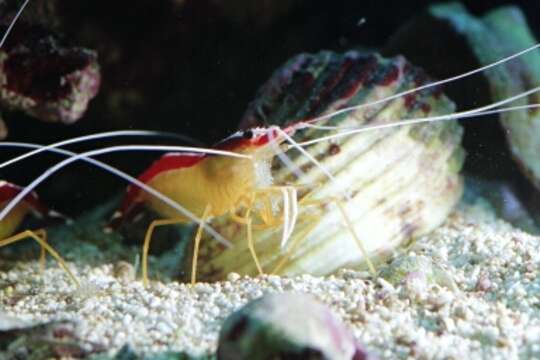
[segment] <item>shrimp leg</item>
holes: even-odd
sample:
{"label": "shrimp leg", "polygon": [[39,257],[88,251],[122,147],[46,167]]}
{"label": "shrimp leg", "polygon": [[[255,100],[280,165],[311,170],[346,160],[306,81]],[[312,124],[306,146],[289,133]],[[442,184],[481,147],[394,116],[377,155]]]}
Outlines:
{"label": "shrimp leg", "polygon": [[252,195],[248,201],[249,206],[244,216],[245,217],[237,216],[234,212],[230,212],[230,219],[233,221],[246,226],[247,236],[248,248],[253,259],[257,269],[260,275],[264,274],[254,247],[253,240],[253,222],[251,217],[251,213],[254,205],[256,196]]}
{"label": "shrimp leg", "polygon": [[375,276],[377,272],[374,266],[369,257],[367,250],[364,245],[357,233],[355,229],[352,221],[345,208],[345,206],[342,200],[338,198],[334,197],[327,197],[323,199],[307,199],[302,203],[305,205],[312,205],[325,204],[329,202],[336,204],[346,225],[352,236],[355,241],[360,249],[366,261],[367,266],[371,274]]}
{"label": "shrimp leg", "polygon": [[[42,246],[40,246],[40,261],[39,259],[40,265],[40,272],[42,272],[45,270],[46,254],[46,249]],[[47,234],[45,230],[43,229],[37,229],[39,230],[34,230],[34,234],[37,236],[41,237],[42,241],[47,244]]]}
{"label": "shrimp leg", "polygon": [[253,242],[253,238],[252,219],[249,217],[251,209],[250,208],[247,214],[247,224],[246,222],[247,229],[247,236],[248,246],[255,263],[256,266],[260,275],[263,275],[264,273],[261,266],[257,256],[256,253]]}
{"label": "shrimp leg", "polygon": [[74,275],[70,270],[67,265],[63,259],[42,237],[43,233],[39,231],[37,233],[31,230],[27,230],[20,233],[7,238],[0,241],[0,247],[6,246],[16,242],[27,238],[31,238],[35,240],[42,248],[51,254],[56,260],[59,264],[62,269],[67,273],[73,283],[78,287],[80,285],[77,279]]}
{"label": "shrimp leg", "polygon": [[148,255],[150,244],[152,237],[154,231],[156,227],[161,226],[178,224],[185,223],[185,219],[181,218],[174,218],[172,219],[164,219],[156,220],[152,221],[147,230],[145,236],[143,245],[142,258],[142,272],[143,282],[145,287],[149,285],[148,274]]}
{"label": "shrimp leg", "polygon": [[[297,208],[296,189],[289,186],[274,186],[257,191],[246,200],[248,207],[244,217],[239,216],[231,211],[230,214],[230,219],[247,227],[247,234],[248,248],[254,261],[260,275],[264,274],[263,270],[255,250],[253,239],[253,228],[264,228],[273,227],[283,223],[283,236],[282,240],[286,240],[291,236],[297,214]],[[271,192],[279,193],[284,195],[283,212],[283,221],[274,215],[271,208],[271,200],[269,196]],[[257,197],[262,197],[263,207],[257,211],[263,223],[259,224],[253,224],[251,216]]]}
{"label": "shrimp leg", "polygon": [[203,226],[205,222],[208,218],[211,211],[211,206],[208,204],[206,207],[200,220],[196,235],[194,242],[194,251],[193,255],[192,264],[191,283],[192,285],[196,283],[196,275],[198,255],[199,250],[200,242],[202,235]]}
{"label": "shrimp leg", "polygon": [[[172,219],[166,219],[154,220],[149,226],[145,235],[142,256],[142,272],[143,282],[145,287],[149,285],[148,274],[148,254],[153,233],[156,227],[161,226],[180,224],[185,222],[185,218],[176,218]],[[196,271],[199,246],[202,235],[203,226],[209,216],[211,208],[210,205],[207,205],[201,218],[195,238],[192,265],[191,283],[194,284],[196,281]]]}

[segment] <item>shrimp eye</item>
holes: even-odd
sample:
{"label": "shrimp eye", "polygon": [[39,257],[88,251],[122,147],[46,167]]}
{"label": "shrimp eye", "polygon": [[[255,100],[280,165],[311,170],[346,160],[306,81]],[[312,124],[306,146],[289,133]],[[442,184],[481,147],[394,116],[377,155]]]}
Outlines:
{"label": "shrimp eye", "polygon": [[253,135],[253,131],[249,130],[247,130],[242,134],[243,138],[248,140],[253,138],[254,134]]}

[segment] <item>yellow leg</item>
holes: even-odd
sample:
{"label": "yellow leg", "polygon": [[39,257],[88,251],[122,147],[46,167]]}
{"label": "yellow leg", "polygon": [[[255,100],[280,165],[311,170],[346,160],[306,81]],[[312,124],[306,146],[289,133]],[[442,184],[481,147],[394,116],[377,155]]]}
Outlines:
{"label": "yellow leg", "polygon": [[259,273],[259,275],[263,275],[264,273],[261,266],[257,256],[256,253],[253,242],[252,226],[252,222],[251,218],[249,218],[247,224],[247,231],[248,247],[249,249],[256,266]]}
{"label": "yellow leg", "polygon": [[309,199],[308,197],[304,197],[300,202],[300,204],[305,206],[312,205],[316,205],[321,203],[330,202],[334,202],[337,206],[342,216],[345,221],[346,225],[361,251],[365,259],[368,269],[373,276],[376,276],[376,269],[371,261],[365,248],[363,243],[357,234],[352,222],[346,211],[342,201],[338,198],[330,197],[322,199]]}
{"label": "yellow leg", "polygon": [[177,218],[175,219],[170,219],[156,220],[151,223],[146,232],[143,246],[142,259],[142,268],[143,282],[144,286],[148,286],[149,281],[148,278],[148,255],[151,239],[152,239],[152,235],[156,227],[161,226],[177,224],[181,223],[185,223],[184,219]]}
{"label": "yellow leg", "polygon": [[367,265],[369,270],[373,276],[376,276],[376,270],[373,264],[370,259],[367,251],[364,246],[363,242],[361,240],[358,236],[355,230],[351,220],[347,213],[343,204],[340,200],[336,199],[336,203],[346,223],[348,228],[364,256]]}
{"label": "yellow leg", "polygon": [[247,208],[246,214],[244,218],[237,216],[239,215],[232,216],[232,212],[230,215],[232,220],[238,223],[246,226],[247,232],[247,236],[248,248],[255,263],[257,269],[260,275],[264,274],[254,247],[253,238],[253,226],[251,216],[251,208]]}
{"label": "yellow leg", "polygon": [[8,245],[27,238],[31,238],[35,240],[41,247],[55,258],[61,268],[67,273],[71,280],[76,286],[80,285],[77,279],[71,271],[70,271],[62,257],[45,241],[35,232],[28,230],[20,233],[7,238],[0,241],[0,247],[6,246]]}
{"label": "yellow leg", "polygon": [[231,220],[242,225],[246,225],[247,223],[245,217],[240,216],[237,214],[231,211],[230,213],[229,211],[229,216]]}
{"label": "yellow leg", "polygon": [[269,196],[269,192],[273,192],[277,193],[281,196],[283,188],[287,188],[287,186],[271,186],[257,191],[257,193],[264,197],[264,206],[263,210],[259,211],[259,215],[265,224],[270,227],[276,226],[283,223],[283,220],[273,215],[271,200]]}
{"label": "yellow leg", "polygon": [[247,225],[249,221],[251,224],[252,228],[257,229],[265,229],[277,226],[273,223],[267,224],[268,223],[254,224],[253,224],[251,220],[233,213],[229,213],[230,219],[235,222],[242,225]]}
{"label": "yellow leg", "polygon": [[197,230],[196,236],[194,242],[194,250],[192,262],[191,284],[196,284],[196,275],[198,256],[200,242],[202,235],[203,225],[208,217],[211,209],[211,205],[207,205],[205,209]]}
{"label": "yellow leg", "polygon": [[[263,198],[263,208],[258,211],[258,213],[262,220],[264,224],[261,228],[275,227],[281,223],[281,219],[275,216],[272,209],[272,204],[269,192],[260,192],[258,196]],[[278,188],[274,188],[268,189],[272,192],[282,192]],[[259,226],[262,224],[254,224],[255,225]]]}
{"label": "yellow leg", "polygon": [[[250,200],[250,204],[246,213],[245,219],[232,219],[247,226],[247,233],[248,247],[257,269],[259,275],[263,275],[264,273],[254,247],[253,238],[253,228],[255,227],[260,229],[271,228],[284,222],[273,214],[271,200],[269,196],[269,192],[276,192],[281,194],[283,187],[269,187],[262,190],[255,192],[253,196]],[[263,222],[262,224],[252,224],[251,214],[255,201],[258,196],[263,197],[264,205],[263,209],[258,211],[259,216]]]}
{"label": "yellow leg", "polygon": [[[46,249],[42,246],[40,246],[40,272],[43,273],[45,269],[46,257]],[[47,243],[47,234],[45,230],[41,229],[34,231],[35,235],[41,237],[42,241],[46,243]]]}

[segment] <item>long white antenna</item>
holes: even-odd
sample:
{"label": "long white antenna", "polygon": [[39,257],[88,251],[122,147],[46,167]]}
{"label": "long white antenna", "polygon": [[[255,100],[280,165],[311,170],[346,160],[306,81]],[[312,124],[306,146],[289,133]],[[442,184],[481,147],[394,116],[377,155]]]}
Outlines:
{"label": "long white antenna", "polygon": [[[299,145],[304,146],[311,145],[320,142],[348,136],[353,134],[401,126],[440,121],[457,120],[455,119],[467,118],[511,111],[536,108],[540,107],[540,104],[532,104],[512,107],[495,110],[490,110],[492,109],[519,99],[528,96],[533,93],[540,91],[540,86],[498,102],[474,109],[461,112],[424,118],[417,118],[401,120],[396,122],[363,126],[358,128],[349,128],[349,130],[311,140],[298,143]],[[305,124],[305,127],[311,127],[318,128],[318,125]],[[334,127],[323,126],[326,129]],[[335,129],[344,129],[336,127]]]}
{"label": "long white antenna", "polygon": [[[0,220],[4,218],[9,211],[17,204],[42,181],[57,170],[70,163],[79,160],[85,161],[105,170],[127,181],[131,184],[138,187],[156,197],[182,214],[194,222],[200,222],[200,219],[188,210],[168,197],[137,179],[120,170],[102,162],[89,157],[94,153],[98,153],[103,150],[109,149],[101,149],[81,154],[77,154],[73,152],[62,149],[54,148],[47,149],[47,151],[69,156],[69,158],[57,164],[51,168],[41,176],[35,179],[33,183],[24,189],[4,208],[0,214]],[[221,235],[211,227],[205,223],[203,225],[204,229],[218,241],[228,247],[232,247],[232,243]],[[0,147],[15,147],[35,149],[39,149],[44,146],[30,143],[10,142],[0,142]]]}
{"label": "long white antenna", "polygon": [[14,25],[22,13],[27,4],[28,4],[29,0],[25,0],[25,1],[20,8],[11,22],[8,28],[4,34],[4,35],[0,41],[0,48],[2,48],[6,40]]}
{"label": "long white antenna", "polygon": [[98,133],[72,138],[37,148],[0,164],[0,169],[8,166],[43,152],[48,151],[53,148],[57,148],[68,145],[105,138],[110,138],[130,136],[150,136],[172,138],[193,143],[195,145],[200,145],[200,143],[187,136],[167,132],[144,130],[121,130],[119,131],[113,131]]}

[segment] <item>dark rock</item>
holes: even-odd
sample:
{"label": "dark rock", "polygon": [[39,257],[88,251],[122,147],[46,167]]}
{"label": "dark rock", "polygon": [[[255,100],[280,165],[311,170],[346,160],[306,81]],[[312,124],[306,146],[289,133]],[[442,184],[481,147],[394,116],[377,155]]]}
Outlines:
{"label": "dark rock", "polygon": [[[459,3],[437,4],[403,26],[393,37],[384,50],[385,54],[403,54],[416,64],[422,66],[433,76],[444,78],[452,76],[495,62],[532,46],[537,43],[522,11],[514,6],[500,7],[480,16],[475,16]],[[540,109],[533,109],[507,112],[493,117],[500,120],[500,125],[486,119],[479,121],[464,121],[465,130],[464,145],[470,155],[465,169],[481,178],[507,183],[508,187],[520,189],[517,194],[539,223],[538,208],[531,199],[531,194],[538,193],[534,188],[540,189],[540,163],[538,153],[540,146]],[[445,91],[456,103],[460,111],[502,100],[539,86],[540,82],[540,50],[536,49],[520,57],[485,71],[478,75],[459,80],[445,86]],[[536,92],[504,106],[530,105],[539,103],[540,95]],[[413,36],[420,33],[424,36]],[[528,185],[523,178],[529,181]]]}
{"label": "dark rock", "polygon": [[316,301],[311,296],[297,293],[284,293],[267,295],[251,302],[228,317],[223,324],[220,334],[217,358],[221,360],[233,359],[237,360],[246,359],[254,360],[263,359],[351,359],[358,360],[372,358],[363,347],[358,344],[351,333],[330,309]]}
{"label": "dark rock", "polygon": [[56,358],[78,358],[85,357],[93,353],[104,351],[104,349],[101,345],[84,341],[78,338],[76,331],[76,327],[73,323],[66,321],[53,321],[39,324],[22,320],[0,313],[0,359],[26,359],[31,358],[35,359]]}
{"label": "dark rock", "polygon": [[[4,109],[19,110],[44,121],[52,122],[73,123],[82,117],[90,100],[97,94],[100,83],[100,75],[96,52],[79,47],[70,47],[62,45],[55,36],[46,29],[38,25],[32,25],[24,23],[17,23],[16,31],[12,31],[0,53],[0,104]],[[2,34],[7,30],[3,26],[0,30]]]}

